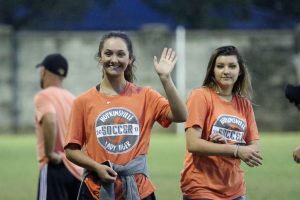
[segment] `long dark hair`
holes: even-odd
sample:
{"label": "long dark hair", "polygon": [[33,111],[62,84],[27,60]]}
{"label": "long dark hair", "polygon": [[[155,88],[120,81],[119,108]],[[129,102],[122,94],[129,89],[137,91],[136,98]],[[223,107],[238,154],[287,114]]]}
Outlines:
{"label": "long dark hair", "polygon": [[226,56],[235,55],[237,58],[240,69],[240,73],[238,78],[233,87],[232,93],[235,95],[238,95],[246,98],[251,99],[252,90],[251,81],[250,75],[248,71],[245,63],[244,60],[239,52],[235,46],[223,46],[218,48],[212,53],[212,54],[208,63],[206,75],[204,81],[202,85],[211,88],[215,90],[218,90],[218,86],[215,80],[214,73],[214,69],[216,61],[216,59],[220,56]]}
{"label": "long dark hair", "polygon": [[99,58],[101,57],[101,53],[105,41],[111,38],[119,38],[123,39],[126,44],[129,54],[129,58],[131,59],[131,63],[129,64],[128,65],[124,73],[125,79],[130,82],[132,82],[137,79],[134,73],[136,69],[136,66],[134,65],[135,57],[133,53],[133,47],[132,42],[128,35],[126,33],[118,31],[113,31],[106,34],[104,35],[101,40],[99,46],[97,56]]}

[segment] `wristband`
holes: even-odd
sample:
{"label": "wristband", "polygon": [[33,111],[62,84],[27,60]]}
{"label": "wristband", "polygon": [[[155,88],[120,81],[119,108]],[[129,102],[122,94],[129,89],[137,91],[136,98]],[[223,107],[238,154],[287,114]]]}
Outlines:
{"label": "wristband", "polygon": [[237,143],[235,146],[234,157],[238,157],[238,155],[239,145]]}

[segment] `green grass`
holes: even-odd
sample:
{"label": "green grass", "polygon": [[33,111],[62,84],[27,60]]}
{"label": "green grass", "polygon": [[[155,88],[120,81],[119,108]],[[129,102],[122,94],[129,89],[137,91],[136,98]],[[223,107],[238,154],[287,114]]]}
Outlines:
{"label": "green grass", "polygon": [[[261,147],[263,158],[263,166],[256,168],[252,168],[242,165],[246,173],[247,193],[248,200],[280,200],[285,199],[294,200],[299,199],[300,193],[300,165],[295,163],[292,158],[292,150],[298,145],[300,145],[300,134],[273,134],[270,133],[261,135]],[[29,200],[36,199],[36,194],[38,174],[38,168],[36,159],[35,142],[35,138],[33,134],[22,135],[0,135],[0,199],[11,200],[18,200],[16,199]],[[179,187],[179,180],[184,154],[185,142],[183,136],[177,136],[166,134],[153,134],[148,159],[151,179],[157,188],[156,195],[158,200],[171,200],[182,199]]]}

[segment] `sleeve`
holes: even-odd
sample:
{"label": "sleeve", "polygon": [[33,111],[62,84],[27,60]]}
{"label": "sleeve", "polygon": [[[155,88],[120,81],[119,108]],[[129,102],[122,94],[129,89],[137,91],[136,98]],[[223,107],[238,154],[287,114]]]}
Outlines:
{"label": "sleeve", "polygon": [[149,103],[149,108],[151,108],[147,110],[151,110],[155,121],[157,121],[160,125],[164,127],[167,127],[173,122],[169,120],[168,121],[167,116],[170,111],[170,106],[168,100],[163,96],[156,91],[152,89],[149,88],[147,99]]}
{"label": "sleeve", "polygon": [[193,90],[187,100],[187,106],[188,116],[185,125],[185,129],[190,128],[195,125],[199,126],[199,127],[203,128],[207,114],[208,110],[208,102],[206,98],[203,90]]}
{"label": "sleeve", "polygon": [[79,144],[82,147],[84,143],[85,139],[84,112],[83,104],[81,103],[79,99],[75,99],[74,103],[73,103],[69,120],[68,124],[68,128],[66,138],[64,147],[71,143]]}
{"label": "sleeve", "polygon": [[40,93],[39,93],[35,96],[34,100],[35,112],[36,118],[38,122],[42,122],[41,121],[43,117],[46,113],[56,113],[56,110],[50,99],[44,94]]}
{"label": "sleeve", "polygon": [[247,112],[248,110],[247,119],[247,133],[245,139],[245,140],[247,144],[252,141],[254,140],[258,140],[259,138],[258,130],[256,122],[254,113],[253,108],[250,101],[249,101],[247,105]]}

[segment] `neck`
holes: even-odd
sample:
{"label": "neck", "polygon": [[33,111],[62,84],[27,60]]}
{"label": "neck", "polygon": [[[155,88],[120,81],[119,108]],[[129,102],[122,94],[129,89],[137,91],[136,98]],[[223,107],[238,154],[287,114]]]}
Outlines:
{"label": "neck", "polygon": [[229,97],[227,96],[232,96],[233,95],[232,90],[232,88],[228,88],[224,89],[218,86],[217,87],[215,90],[216,93],[220,96]]}
{"label": "neck", "polygon": [[101,82],[100,85],[100,92],[109,95],[118,95],[123,92],[126,86],[126,82],[127,83],[125,79],[120,79],[122,80],[117,79],[109,80],[104,78]]}
{"label": "neck", "polygon": [[51,87],[57,87],[62,88],[63,87],[62,82],[56,81],[45,81],[44,84],[44,88]]}

